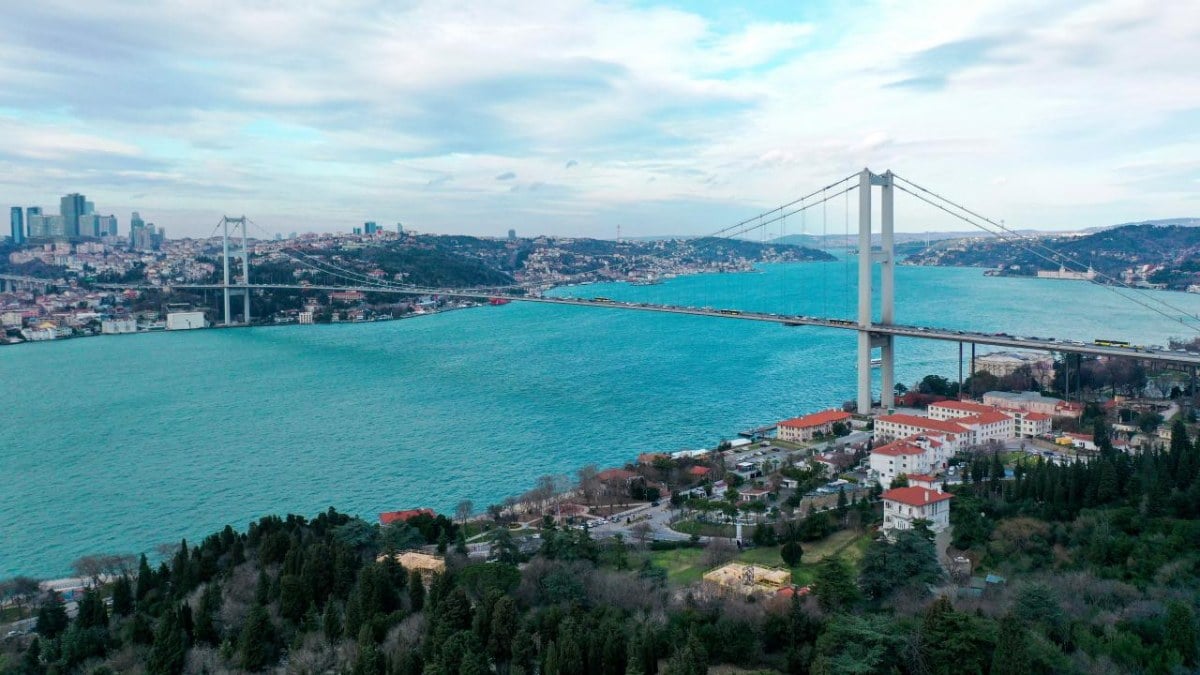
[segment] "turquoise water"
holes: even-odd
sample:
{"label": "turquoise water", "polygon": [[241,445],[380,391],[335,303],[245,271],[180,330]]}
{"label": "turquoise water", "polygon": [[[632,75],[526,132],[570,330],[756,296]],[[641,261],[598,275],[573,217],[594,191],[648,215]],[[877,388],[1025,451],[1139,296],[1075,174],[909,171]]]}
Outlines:
{"label": "turquoise water", "polygon": [[[219,330],[94,338],[0,348],[0,574],[63,575],[74,558],[91,553],[152,551],[157,544],[202,536],[229,523],[241,527],[263,513],[313,513],[332,505],[372,520],[380,510],[420,506],[449,510],[466,496],[479,508],[531,487],[538,475],[571,472],[583,464],[620,465],[640,452],[712,445],[744,428],[840,403],[854,396],[854,334],[830,329],[790,328],[743,321],[516,303],[388,323]],[[1156,343],[1184,333],[1182,327],[1086,283],[983,277],[978,269],[899,268],[897,321],[1089,340],[1101,336]],[[851,316],[853,270],[841,262],[765,266],[760,273],[677,278],[653,287],[610,284],[562,289],[560,293],[770,311]],[[898,379],[908,383],[929,372],[957,374],[956,345],[903,339],[898,346]],[[1169,302],[1200,312],[1200,297],[1166,293]]]}

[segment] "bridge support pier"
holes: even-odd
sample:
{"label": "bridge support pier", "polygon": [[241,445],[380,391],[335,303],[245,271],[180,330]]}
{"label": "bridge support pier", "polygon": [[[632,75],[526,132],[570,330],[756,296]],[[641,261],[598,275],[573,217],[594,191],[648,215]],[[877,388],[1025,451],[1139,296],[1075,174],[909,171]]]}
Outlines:
{"label": "bridge support pier", "polygon": [[[881,388],[880,403],[885,411],[894,408],[895,385],[894,368],[895,357],[894,336],[871,332],[874,321],[872,282],[872,269],[875,261],[881,264],[880,287],[880,325],[894,324],[894,193],[892,173],[874,174],[868,169],[863,169],[859,178],[858,296],[858,382],[856,403],[859,413],[868,413],[872,410],[874,401],[871,384],[871,355],[875,347],[880,348]],[[872,250],[872,186],[881,187],[881,244],[879,253]]]}

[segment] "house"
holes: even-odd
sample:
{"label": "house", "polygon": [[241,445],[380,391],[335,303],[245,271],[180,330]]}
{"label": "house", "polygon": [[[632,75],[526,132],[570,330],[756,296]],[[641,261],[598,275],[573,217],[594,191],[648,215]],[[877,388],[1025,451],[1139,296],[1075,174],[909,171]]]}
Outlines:
{"label": "house", "polygon": [[970,427],[972,434],[971,443],[977,444],[993,440],[1004,440],[1020,437],[1030,438],[1049,433],[1052,425],[1052,417],[1046,414],[1022,410],[1002,410],[996,406],[967,401],[955,401],[951,400],[929,404],[929,418],[940,420],[951,421]]}
{"label": "house", "polygon": [[935,474],[944,469],[948,456],[945,452],[946,445],[937,436],[927,435],[916,435],[873,449],[869,458],[870,474],[886,490],[899,474]]}
{"label": "house", "polygon": [[780,479],[780,487],[787,489],[799,489],[799,481],[795,479],[785,477]]}
{"label": "house", "polygon": [[812,456],[812,461],[817,465],[824,467],[826,476],[835,476],[847,469],[854,463],[853,455],[842,453],[823,453]]}
{"label": "house", "polygon": [[945,530],[949,525],[949,503],[953,498],[952,494],[922,487],[909,486],[887,490],[881,495],[884,502],[884,517],[883,530],[889,535],[897,531],[913,529],[914,521],[921,520],[928,521],[928,528],[935,533]]}
{"label": "house", "polygon": [[686,471],[686,473],[690,478],[698,480],[703,480],[708,478],[712,472],[711,467],[701,466],[690,466]]}
{"label": "house", "polygon": [[1070,445],[1077,449],[1087,451],[1096,451],[1097,447],[1094,441],[1094,436],[1090,434],[1085,434],[1065,432],[1063,438],[1069,439]]}
{"label": "house", "polygon": [[985,393],[982,398],[984,404],[995,406],[1004,410],[1034,412],[1059,417],[1069,417],[1078,418],[1082,412],[1082,406],[1077,403],[1069,403],[1057,398],[1043,396],[1037,392],[1002,392],[994,391]]}
{"label": "house", "polygon": [[779,422],[777,426],[777,438],[784,441],[801,442],[809,441],[818,434],[831,434],[835,423],[848,423],[851,418],[851,414],[841,411],[832,409]]}
{"label": "house", "polygon": [[743,490],[739,491],[739,500],[746,503],[760,501],[764,501],[770,492],[768,489],[762,488],[748,488]]}
{"label": "house", "polygon": [[910,487],[921,487],[929,490],[940,491],[943,486],[943,480],[935,475],[915,473],[907,476]]}
{"label": "house", "polygon": [[381,525],[388,525],[399,522],[400,523],[406,522],[413,517],[421,515],[427,515],[433,518],[436,514],[432,509],[426,508],[419,508],[406,510],[387,512],[383,512],[379,514],[379,520]]}
{"label": "house", "polygon": [[957,451],[959,445],[969,443],[969,429],[954,421],[933,419],[907,414],[898,413],[889,415],[881,415],[875,419],[874,435],[876,439],[890,442],[912,436],[932,433],[938,434]]}

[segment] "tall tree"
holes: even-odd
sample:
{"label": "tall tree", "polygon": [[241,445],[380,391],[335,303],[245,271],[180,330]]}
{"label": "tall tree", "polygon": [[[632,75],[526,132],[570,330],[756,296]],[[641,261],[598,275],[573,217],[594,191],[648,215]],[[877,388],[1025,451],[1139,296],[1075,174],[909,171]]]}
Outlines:
{"label": "tall tree", "polygon": [[1011,613],[1003,617],[1000,621],[997,641],[993,656],[991,670],[991,675],[1025,675],[1031,671],[1031,660],[1029,652],[1028,639],[1021,621]]}
{"label": "tall tree", "polygon": [[36,630],[38,634],[47,639],[51,639],[59,635],[66,629],[69,622],[65,604],[61,595],[55,590],[49,590],[39,610],[36,623]]}
{"label": "tall tree", "polygon": [[276,657],[276,632],[266,608],[261,604],[256,603],[251,609],[245,621],[238,643],[239,663],[242,668],[249,671],[259,671],[273,663]]}

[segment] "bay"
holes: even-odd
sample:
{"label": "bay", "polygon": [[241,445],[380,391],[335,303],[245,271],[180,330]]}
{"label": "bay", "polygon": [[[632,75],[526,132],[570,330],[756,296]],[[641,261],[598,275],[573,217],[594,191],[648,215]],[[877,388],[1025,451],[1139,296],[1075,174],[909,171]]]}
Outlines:
{"label": "bay", "polygon": [[[262,514],[313,514],[330,506],[373,520],[381,510],[426,506],[450,512],[459,499],[470,498],[478,509],[531,487],[538,475],[572,472],[583,464],[620,465],[642,452],[711,446],[739,430],[839,404],[854,396],[854,333],[832,329],[788,328],[754,322],[589,308],[513,303],[393,322],[219,330],[100,337],[0,348],[0,575],[63,576],[76,557],[101,552],[152,552],[157,544],[200,537],[228,524],[241,528]],[[984,277],[978,269],[901,267],[897,271],[897,323],[1088,340],[1103,337],[1150,344],[1189,334],[1181,323],[1124,300],[1108,289],[1080,282]],[[855,296],[853,260],[762,266],[757,273],[685,276],[654,286],[603,284],[558,289],[557,294],[850,318]],[[958,350],[953,343],[901,339],[898,343],[897,379],[908,384],[928,373],[957,376]],[[1147,292],[1193,314],[1200,311],[1200,296]]]}

